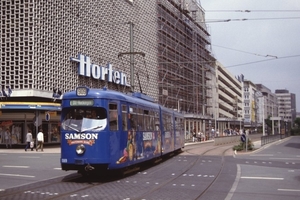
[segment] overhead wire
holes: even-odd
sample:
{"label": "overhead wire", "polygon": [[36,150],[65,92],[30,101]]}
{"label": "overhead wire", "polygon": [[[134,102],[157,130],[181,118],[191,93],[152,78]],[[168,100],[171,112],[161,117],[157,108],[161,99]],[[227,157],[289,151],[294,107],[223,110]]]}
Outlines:
{"label": "overhead wire", "polygon": [[300,12],[300,10],[251,10],[245,9],[247,10],[205,10],[205,12],[243,12],[247,13],[254,12]]}

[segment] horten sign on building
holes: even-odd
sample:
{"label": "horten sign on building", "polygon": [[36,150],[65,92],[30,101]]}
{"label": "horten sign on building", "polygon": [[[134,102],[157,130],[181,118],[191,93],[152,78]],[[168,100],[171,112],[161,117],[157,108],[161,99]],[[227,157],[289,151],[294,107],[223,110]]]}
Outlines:
{"label": "horten sign on building", "polygon": [[128,86],[130,87],[130,85],[127,81],[127,76],[125,73],[113,70],[112,65],[108,63],[107,66],[100,66],[96,64],[92,64],[90,58],[90,57],[80,54],[79,53],[78,58],[75,58],[71,57],[71,61],[79,62],[78,63],[78,74],[82,76],[91,77],[95,79],[100,80],[106,81],[121,85]]}

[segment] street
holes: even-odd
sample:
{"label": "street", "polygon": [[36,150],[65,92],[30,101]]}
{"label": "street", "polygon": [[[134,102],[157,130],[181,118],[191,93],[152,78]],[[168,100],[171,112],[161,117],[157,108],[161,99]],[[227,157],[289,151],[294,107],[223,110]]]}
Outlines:
{"label": "street", "polygon": [[[108,199],[184,199],[194,199],[257,200],[294,200],[299,199],[300,193],[299,183],[300,179],[300,137],[290,137],[262,147],[252,152],[233,152],[230,144],[216,146],[212,143],[197,143],[187,146],[184,152],[160,164],[135,174],[107,182],[103,180],[92,177],[88,179],[81,179],[75,171],[67,172],[60,170],[59,157],[59,148],[46,149],[42,152],[29,152],[19,149],[0,150],[0,159],[1,163],[0,170],[0,198],[5,199]],[[65,180],[72,175],[75,179]]]}
{"label": "street", "polygon": [[69,172],[61,171],[60,166],[59,159],[60,155],[59,152],[59,148],[51,148],[49,149],[45,148],[43,152],[29,151],[25,152],[24,149],[0,149],[0,186],[0,190],[15,187],[53,178],[67,175],[75,172]]}

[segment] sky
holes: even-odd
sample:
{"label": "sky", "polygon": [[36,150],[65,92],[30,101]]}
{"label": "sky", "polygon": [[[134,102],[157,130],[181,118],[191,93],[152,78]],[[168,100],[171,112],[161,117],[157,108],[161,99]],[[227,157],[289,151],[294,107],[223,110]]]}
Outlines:
{"label": "sky", "polygon": [[287,89],[291,93],[296,94],[296,104],[297,112],[300,112],[300,0],[200,0],[201,5],[204,10],[209,33],[211,34],[212,52],[215,58],[227,69],[235,76],[243,74],[245,79],[249,80],[255,84],[262,84],[268,88],[274,93],[276,89]]}

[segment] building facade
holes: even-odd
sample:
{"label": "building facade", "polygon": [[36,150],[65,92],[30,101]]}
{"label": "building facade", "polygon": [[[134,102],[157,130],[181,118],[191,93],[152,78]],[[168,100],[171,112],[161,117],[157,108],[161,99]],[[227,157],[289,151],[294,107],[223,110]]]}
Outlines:
{"label": "building facade", "polygon": [[277,97],[275,93],[274,93],[268,88],[262,84],[256,84],[257,91],[261,94],[262,99],[258,99],[260,98],[258,97],[257,101],[264,101],[262,102],[264,103],[258,104],[257,111],[257,121],[262,127],[263,120],[269,120],[272,122],[269,125],[265,124],[265,134],[278,134],[280,130],[281,123],[281,119],[278,114],[278,108]]}
{"label": "building facade", "polygon": [[1,46],[0,77],[1,93],[0,134],[3,139],[4,130],[9,128],[15,137],[14,143],[24,143],[26,132],[31,128],[35,136],[39,128],[43,128],[46,138],[46,142],[55,142],[59,141],[60,99],[64,92],[69,91],[80,85],[96,88],[106,87],[113,90],[124,92],[142,92],[154,98],[157,102],[171,109],[178,109],[186,114],[187,122],[186,129],[202,128],[207,129],[207,123],[211,118],[207,112],[207,103],[210,96],[208,82],[214,74],[214,59],[210,51],[210,39],[204,23],[204,13],[198,1],[168,0],[164,1],[158,0],[149,1],[115,0],[110,1],[74,0],[63,1],[57,0],[46,1],[34,0],[2,0],[0,6]]}
{"label": "building facade", "polygon": [[[2,89],[1,96],[1,113],[0,117],[1,127],[0,135],[4,139],[4,131],[8,128],[13,137],[12,144],[25,142],[25,136],[28,129],[32,129],[34,136],[38,132],[38,128],[43,128],[46,142],[59,141],[59,122],[60,102],[59,98],[64,92],[72,90],[79,85],[99,88],[104,87],[125,92],[142,90],[149,95],[158,100],[158,88],[157,57],[158,53],[157,36],[157,1],[140,1],[116,0],[110,1],[74,0],[61,1],[57,0],[46,1],[32,0],[3,0],[0,5],[1,46],[0,50],[1,58],[0,84]],[[99,77],[97,73],[101,68],[110,71],[119,71],[123,76],[123,84],[116,84],[113,77],[109,77],[112,73]],[[81,73],[78,65],[80,61],[85,71]],[[91,67],[93,71],[87,71]],[[51,118],[47,118],[50,112]]]}
{"label": "building facade", "polygon": [[297,113],[296,106],[296,98],[295,94],[289,92],[288,90],[284,89],[278,89],[274,91],[277,97],[278,105],[278,111],[279,117],[283,120],[284,124],[284,130],[281,130],[282,134],[283,133],[289,130],[294,126],[294,122],[296,118],[296,111]]}
{"label": "building facade", "polygon": [[211,90],[211,82],[215,76],[215,70],[214,66],[215,60],[211,53],[211,44],[209,34],[205,23],[204,11],[197,1],[189,0],[167,0],[165,1],[157,1],[158,5],[158,75],[159,103],[167,107],[178,110],[184,113],[185,117],[185,128],[190,138],[192,131],[199,132],[209,133],[211,126],[211,119],[212,117],[208,111],[209,104],[212,97]]}
{"label": "building facade", "polygon": [[232,75],[221,63],[217,62],[216,65],[216,85],[215,83],[216,91],[216,95],[212,102],[214,106],[213,111],[215,108],[216,124],[216,129],[218,129],[220,134],[224,134],[224,130],[231,129],[237,131],[242,128],[244,123],[243,120],[243,105],[242,107],[243,97],[242,82]]}
{"label": "building facade", "polygon": [[254,129],[258,126],[259,120],[257,116],[261,111],[258,103],[259,97],[256,92],[257,92],[256,86],[255,84],[248,80],[244,80],[243,83],[243,88],[244,92],[243,99],[244,113],[243,111],[244,124],[246,128],[250,129]]}

